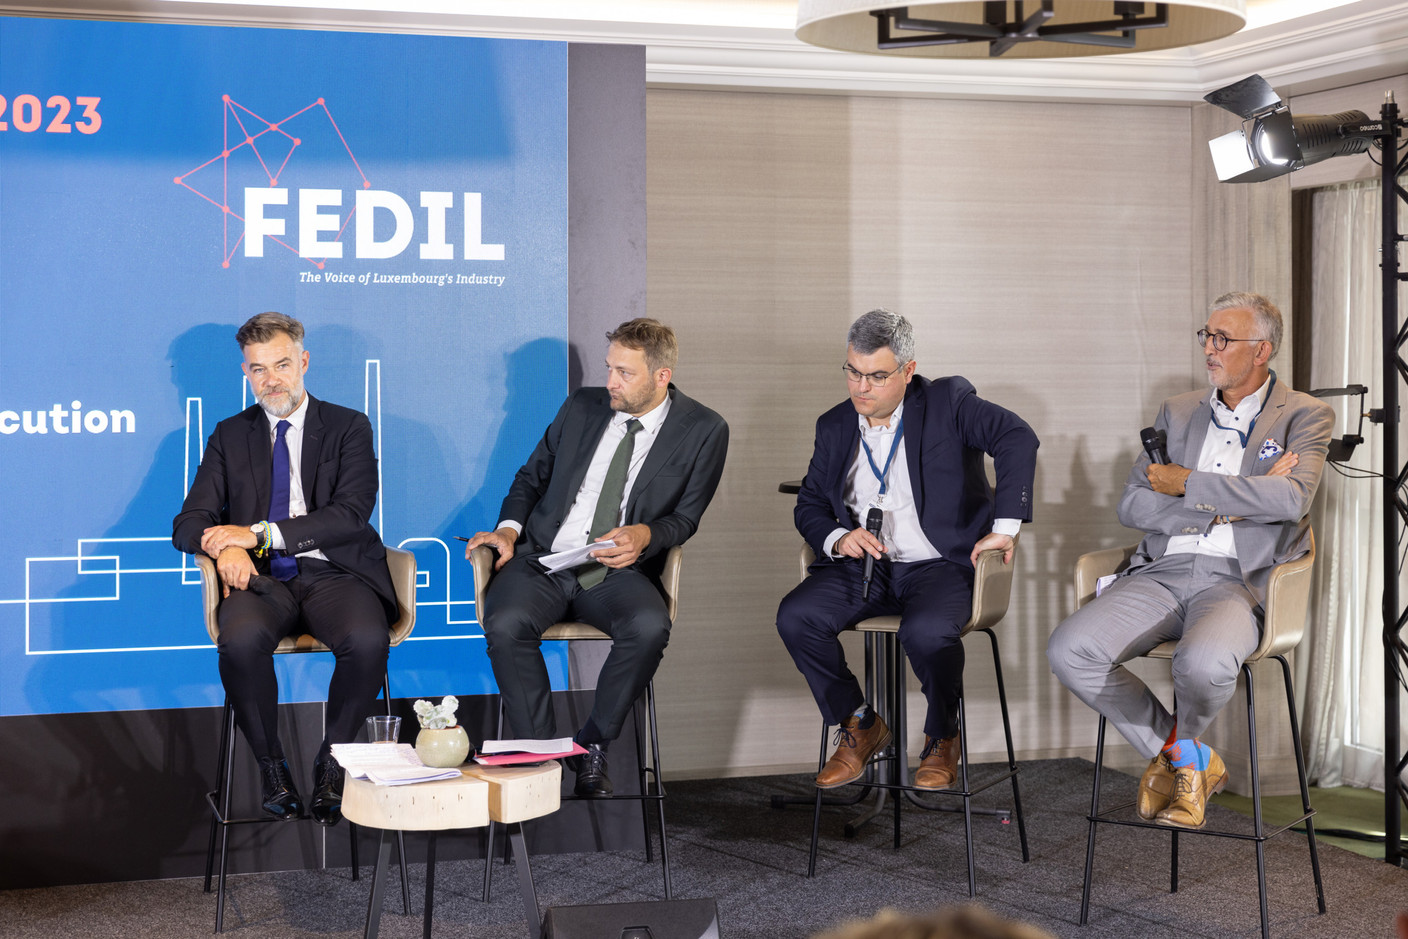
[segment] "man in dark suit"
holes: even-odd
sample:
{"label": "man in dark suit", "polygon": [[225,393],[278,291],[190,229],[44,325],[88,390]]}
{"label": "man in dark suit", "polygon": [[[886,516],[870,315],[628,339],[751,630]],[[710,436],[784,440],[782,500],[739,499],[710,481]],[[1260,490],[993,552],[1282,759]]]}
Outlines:
{"label": "man in dark suit", "polygon": [[[964,661],[959,632],[970,616],[975,560],[982,550],[1001,549],[1008,564],[1021,522],[1030,520],[1037,437],[1020,417],[978,397],[971,383],[958,376],[929,381],[916,374],[913,332],[908,320],[886,310],[863,314],[850,328],[844,367],[851,397],[818,418],[814,452],[793,513],[797,528],[817,556],[808,577],[781,601],[776,627],[828,723],[838,724],[837,748],[816,779],[817,787],[832,788],[858,780],[870,758],[891,740],[890,730],[874,711],[846,663],[838,633],[861,620],[878,615],[901,615],[898,637],[928,701],[926,742],[914,785],[928,789],[945,789],[954,782],[959,751],[957,713]],[[996,493],[987,485],[983,453],[995,459]],[[863,597],[865,556],[876,559],[867,598]],[[874,508],[884,519],[877,535],[864,525]]]}
{"label": "man in dark suit", "polygon": [[[608,743],[618,736],[630,707],[653,676],[669,638],[670,622],[659,579],[667,551],[692,536],[719,483],[727,450],[728,428],[721,416],[681,393],[670,382],[678,355],[674,331],[652,319],[634,319],[608,334],[606,388],[582,388],[569,396],[524,466],[519,470],[502,505],[497,531],[477,533],[468,543],[466,553],[483,544],[499,554],[481,615],[488,653],[514,734],[539,738],[556,736],[548,674],[540,652],[540,636],[551,624],[569,617],[609,632],[614,642],[599,675],[592,712],[574,737],[589,752],[575,761],[577,794],[598,797],[612,793],[605,755]],[[549,574],[537,560],[544,555],[595,542],[613,542],[580,567]]]}
{"label": "man in dark suit", "polygon": [[[1113,724],[1150,762],[1139,786],[1136,811],[1142,818],[1173,827],[1202,827],[1208,798],[1224,787],[1229,774],[1221,757],[1198,739],[1234,692],[1242,663],[1259,645],[1267,583],[1274,565],[1305,555],[1311,542],[1307,515],[1323,470],[1334,421],[1333,408],[1281,382],[1268,364],[1279,349],[1283,329],[1280,311],[1262,295],[1237,292],[1218,297],[1197,337],[1212,388],[1178,394],[1163,403],[1154,425],[1167,435],[1167,462],[1155,463],[1143,453],[1131,468],[1117,512],[1122,525],[1146,533],[1126,570],[1054,631],[1048,643],[1048,661],[1061,682]],[[1122,664],[1166,641],[1178,642],[1171,665],[1176,714]]]}
{"label": "man in dark suit", "polygon": [[293,632],[307,632],[331,648],[337,661],[329,688],[325,736],[314,760],[312,814],[319,823],[334,825],[341,817],[342,774],[329,745],[353,740],[374,703],[386,669],[390,625],[398,614],[383,543],[368,522],[377,494],[378,474],[371,424],[363,413],[317,400],[303,390],[310,354],[302,348],[304,326],[292,317],[270,312],[251,317],[235,335],[245,358],[242,367],[259,404],[219,423],[210,437],[197,474],[172,528],[176,548],[215,559],[225,594],[219,609],[219,669],[228,699],[261,769],[263,810],[286,820],[304,813],[278,734],[277,688],[272,655],[280,640]]}

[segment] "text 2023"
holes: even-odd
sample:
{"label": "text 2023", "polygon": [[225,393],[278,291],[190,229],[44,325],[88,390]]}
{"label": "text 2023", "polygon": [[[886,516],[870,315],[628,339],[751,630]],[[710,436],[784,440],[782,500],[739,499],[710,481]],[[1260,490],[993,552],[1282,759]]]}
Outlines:
{"label": "text 2023", "polygon": [[[46,133],[70,133],[74,130],[89,135],[97,133],[103,123],[98,108],[100,97],[77,96],[72,104],[66,96],[52,95],[42,106],[38,97],[31,94],[22,94],[9,101],[0,94],[0,131],[15,130],[26,133],[36,132],[42,128]],[[69,118],[75,104],[83,111],[71,124]],[[46,124],[45,111],[52,112]]]}

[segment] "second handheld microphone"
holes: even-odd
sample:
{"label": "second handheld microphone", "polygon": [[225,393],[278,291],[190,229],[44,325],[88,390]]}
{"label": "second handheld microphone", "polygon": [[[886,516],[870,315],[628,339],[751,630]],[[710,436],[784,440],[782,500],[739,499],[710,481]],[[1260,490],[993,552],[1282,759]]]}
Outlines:
{"label": "second handheld microphone", "polygon": [[1170,463],[1167,448],[1167,435],[1164,431],[1151,426],[1140,431],[1141,441],[1146,452],[1152,462],[1162,464]]}
{"label": "second handheld microphone", "polygon": [[[864,557],[862,588],[862,599],[867,601],[876,558],[867,551]],[[883,523],[883,511],[877,507],[871,507],[867,513],[866,530],[873,535],[879,538]]]}

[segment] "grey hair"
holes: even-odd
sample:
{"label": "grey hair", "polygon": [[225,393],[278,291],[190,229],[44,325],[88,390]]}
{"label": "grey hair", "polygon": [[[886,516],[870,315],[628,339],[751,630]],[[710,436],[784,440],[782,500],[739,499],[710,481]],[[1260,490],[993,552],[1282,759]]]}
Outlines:
{"label": "grey hair", "polygon": [[914,360],[914,341],[912,325],[904,317],[880,307],[859,317],[850,327],[847,339],[848,346],[863,355],[870,355],[882,348],[890,348],[900,366]]}
{"label": "grey hair", "polygon": [[1279,350],[1283,334],[1283,321],[1282,314],[1273,302],[1263,295],[1249,292],[1228,292],[1217,298],[1210,307],[1209,314],[1230,309],[1247,309],[1253,314],[1255,327],[1258,337],[1270,342],[1273,348],[1270,358],[1274,359]]}
{"label": "grey hair", "polygon": [[279,334],[287,335],[291,341],[301,347],[305,333],[303,324],[294,318],[278,312],[271,311],[257,314],[245,322],[237,332],[236,339],[242,350],[249,345],[271,342]]}

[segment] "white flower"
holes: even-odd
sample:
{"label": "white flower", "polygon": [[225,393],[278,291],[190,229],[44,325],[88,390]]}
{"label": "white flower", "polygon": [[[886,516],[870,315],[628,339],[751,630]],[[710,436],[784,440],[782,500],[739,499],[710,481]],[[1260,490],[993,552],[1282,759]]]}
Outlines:
{"label": "white flower", "polygon": [[421,727],[429,729],[443,729],[449,727],[456,726],[455,713],[458,706],[458,699],[451,695],[444,697],[441,704],[437,706],[424,699],[418,700],[414,703],[413,709],[417,716]]}

